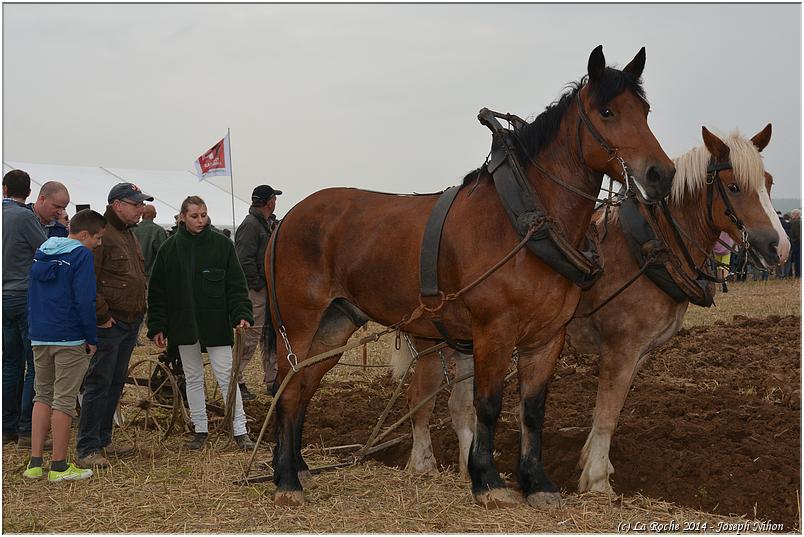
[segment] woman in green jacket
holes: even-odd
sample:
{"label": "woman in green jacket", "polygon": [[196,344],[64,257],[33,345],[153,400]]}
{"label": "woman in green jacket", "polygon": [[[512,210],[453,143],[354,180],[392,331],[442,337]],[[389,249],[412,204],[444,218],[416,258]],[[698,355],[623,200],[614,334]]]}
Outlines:
{"label": "woman in green jacket", "polygon": [[[206,204],[200,197],[190,196],[182,203],[178,230],[160,248],[154,261],[148,288],[148,336],[158,347],[166,347],[167,340],[178,347],[185,376],[187,398],[196,436],[186,445],[190,449],[202,449],[209,433],[204,388],[204,370],[200,347],[206,347],[214,374],[222,393],[227,398],[232,365],[233,327],[249,327],[254,321],[245,278],[231,241],[210,229]],[[251,449],[255,445],[248,435],[240,391],[235,383],[236,399],[233,420],[233,432],[238,446],[242,449]]]}

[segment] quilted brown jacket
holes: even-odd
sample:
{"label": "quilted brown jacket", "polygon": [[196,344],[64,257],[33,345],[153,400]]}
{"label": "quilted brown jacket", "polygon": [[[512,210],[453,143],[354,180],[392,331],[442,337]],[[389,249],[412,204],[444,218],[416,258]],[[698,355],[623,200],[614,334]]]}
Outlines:
{"label": "quilted brown jacket", "polygon": [[105,324],[111,317],[127,322],[141,321],[146,309],[146,287],[147,281],[144,269],[144,259],[139,245],[129,226],[123,223],[109,206],[104,214],[108,224],[100,246],[93,251],[97,287],[96,308],[97,324]]}

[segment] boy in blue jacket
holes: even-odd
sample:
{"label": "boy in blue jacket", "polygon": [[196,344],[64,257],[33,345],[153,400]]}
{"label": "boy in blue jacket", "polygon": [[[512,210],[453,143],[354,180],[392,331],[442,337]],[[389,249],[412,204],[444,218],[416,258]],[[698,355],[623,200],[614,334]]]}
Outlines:
{"label": "boy in blue jacket", "polygon": [[82,469],[67,461],[67,449],[72,418],[75,414],[76,397],[97,344],[95,305],[96,283],[92,250],[100,245],[107,223],[103,215],[87,209],[78,212],[70,221],[68,237],[51,237],[42,244],[36,252],[30,274],[28,301],[29,332],[34,355],[35,379],[35,393],[32,421],[31,458],[23,476],[34,479],[44,477],[42,451],[48,427],[52,427],[53,455],[48,474],[49,482],[84,479],[92,477],[92,470]]}

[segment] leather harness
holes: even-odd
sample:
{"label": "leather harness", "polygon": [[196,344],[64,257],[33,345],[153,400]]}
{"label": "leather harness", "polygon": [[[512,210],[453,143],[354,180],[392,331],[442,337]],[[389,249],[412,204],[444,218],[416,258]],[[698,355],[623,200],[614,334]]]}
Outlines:
{"label": "leather harness", "polygon": [[[496,191],[507,216],[521,240],[535,224],[537,230],[525,245],[531,252],[554,270],[583,289],[591,287],[602,274],[593,241],[587,241],[589,249],[582,252],[577,250],[562,232],[557,222],[548,215],[531,186],[517,157],[515,148],[516,138],[515,132],[501,126],[497,117],[506,119],[519,128],[527,123],[515,116],[502,114],[483,108],[478,115],[479,121],[493,132],[492,150],[484,168],[492,177]],[[445,220],[461,186],[454,186],[444,191],[431,211],[422,239],[420,255],[420,293],[422,297],[437,297],[443,295],[438,282],[438,261],[441,237]],[[447,344],[464,354],[472,353],[472,342],[467,340],[459,341],[451,338],[439,316],[432,316],[431,321]],[[585,113],[580,113],[585,125],[611,154],[615,152],[593,128]]]}
{"label": "leather harness", "polygon": [[[696,273],[694,278],[688,275],[681,267],[678,258],[674,256],[666,244],[658,238],[657,218],[652,207],[639,204],[630,198],[622,204],[620,211],[620,225],[628,240],[630,249],[638,263],[643,263],[648,258],[648,254],[653,253],[653,259],[648,259],[646,274],[659,288],[679,303],[688,300],[692,303],[704,307],[711,307],[714,302],[714,297],[709,287],[708,282],[722,283],[722,280],[707,273],[696,266],[680,234],[678,225],[673,217],[665,200],[660,203],[660,208],[686,263]],[[725,207],[724,213],[736,226],[741,232],[745,233],[745,226],[734,210],[718,172],[732,168],[731,162],[718,163],[712,159],[707,168],[707,215],[710,228],[714,222],[713,217],[714,190],[717,188]]]}
{"label": "leather harness", "polygon": [[[645,206],[639,203],[634,198],[630,197],[622,202],[619,212],[620,225],[627,240],[630,251],[639,265],[647,264],[644,270],[645,275],[659,288],[679,304],[687,300],[699,306],[708,307],[713,304],[713,296],[708,287],[708,281],[701,277],[693,279],[680,267],[678,260],[664,241],[658,238],[658,230],[656,226],[656,217],[651,206]],[[676,229],[671,220],[671,228]]]}

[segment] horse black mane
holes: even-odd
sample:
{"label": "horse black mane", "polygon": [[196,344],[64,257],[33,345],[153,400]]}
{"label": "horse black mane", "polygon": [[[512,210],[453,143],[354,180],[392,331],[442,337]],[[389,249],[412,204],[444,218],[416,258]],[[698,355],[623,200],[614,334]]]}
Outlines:
{"label": "horse black mane", "polygon": [[[555,137],[558,131],[562,118],[575,98],[577,93],[586,83],[588,77],[584,76],[581,80],[569,84],[564,94],[546,107],[544,111],[540,114],[530,123],[515,131],[522,145],[518,149],[520,162],[524,162],[529,158],[536,158],[541,150],[549,144]],[[591,87],[591,98],[594,108],[600,108],[607,103],[628,89],[642,99],[647,101],[645,92],[640,80],[630,73],[607,67],[601,80],[596,81]],[[479,176],[479,168],[468,173],[463,180],[464,185],[476,180]]]}

